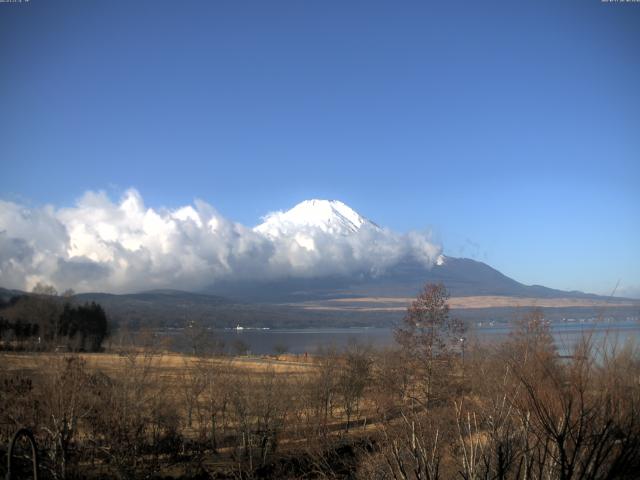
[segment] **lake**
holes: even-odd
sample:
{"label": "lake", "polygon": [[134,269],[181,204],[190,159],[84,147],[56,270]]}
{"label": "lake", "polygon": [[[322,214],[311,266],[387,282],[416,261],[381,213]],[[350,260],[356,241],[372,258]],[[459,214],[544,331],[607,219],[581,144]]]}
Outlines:
{"label": "lake", "polygon": [[[343,348],[351,342],[378,347],[392,346],[394,342],[393,328],[356,327],[352,328],[272,329],[230,329],[210,331],[216,340],[223,342],[225,351],[233,353],[241,343],[253,355],[273,354],[279,346],[294,354],[315,353],[320,348],[331,346]],[[594,341],[598,342],[606,339],[610,343],[615,342],[621,344],[631,339],[640,340],[640,321],[613,322],[599,321],[597,322],[554,323],[551,327],[560,355],[568,355],[583,334],[591,334]],[[476,325],[468,330],[466,336],[470,342],[476,339],[483,343],[494,343],[506,340],[512,329],[511,325],[486,323],[481,326]],[[169,331],[162,331],[161,336],[170,336],[174,350],[188,351],[190,347],[181,328]]]}

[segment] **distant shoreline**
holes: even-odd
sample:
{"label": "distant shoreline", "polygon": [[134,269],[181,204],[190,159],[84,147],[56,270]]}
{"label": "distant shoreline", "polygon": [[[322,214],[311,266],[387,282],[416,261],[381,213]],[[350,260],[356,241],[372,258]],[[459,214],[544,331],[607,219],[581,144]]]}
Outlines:
{"label": "distant shoreline", "polygon": [[[640,307],[640,301],[615,299],[607,300],[584,298],[544,298],[500,296],[493,295],[487,296],[476,295],[472,296],[451,297],[448,302],[451,309],[498,308],[509,307],[513,308],[522,307],[558,308],[577,307],[600,307],[604,308],[621,307]],[[340,298],[287,304],[308,310],[363,311],[404,311],[414,299],[409,297],[360,297],[356,298]]]}

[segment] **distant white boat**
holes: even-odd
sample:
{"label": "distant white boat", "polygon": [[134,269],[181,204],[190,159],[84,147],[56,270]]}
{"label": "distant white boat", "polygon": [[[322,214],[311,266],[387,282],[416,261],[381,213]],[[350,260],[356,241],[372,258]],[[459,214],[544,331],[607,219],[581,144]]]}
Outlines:
{"label": "distant white boat", "polygon": [[244,330],[244,327],[243,327],[238,324],[235,328],[237,330]]}

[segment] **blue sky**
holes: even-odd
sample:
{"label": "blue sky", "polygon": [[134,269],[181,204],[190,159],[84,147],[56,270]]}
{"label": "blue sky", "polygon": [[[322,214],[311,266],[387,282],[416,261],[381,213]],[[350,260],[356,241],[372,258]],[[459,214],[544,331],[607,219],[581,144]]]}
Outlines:
{"label": "blue sky", "polygon": [[215,206],[224,216],[252,226],[268,211],[288,208],[307,198],[338,198],[381,225],[400,231],[431,229],[448,254],[475,257],[521,281],[565,289],[610,292],[620,278],[622,293],[640,294],[640,4],[602,3],[598,0],[506,2],[328,2],[66,1],[32,0],[25,3],[0,5],[0,198],[21,204],[69,206],[87,190],[104,190],[115,200],[129,187],[137,188],[149,207],[176,207],[200,198]]}

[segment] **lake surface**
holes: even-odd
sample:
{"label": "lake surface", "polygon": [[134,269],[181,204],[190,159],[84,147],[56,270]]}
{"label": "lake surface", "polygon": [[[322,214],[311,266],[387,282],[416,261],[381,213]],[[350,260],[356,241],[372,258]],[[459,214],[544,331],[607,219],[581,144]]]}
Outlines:
{"label": "lake surface", "polygon": [[[230,353],[235,353],[241,348],[247,348],[251,354],[273,354],[279,347],[294,354],[315,353],[320,349],[333,346],[339,349],[343,348],[351,342],[378,347],[390,346],[394,344],[393,328],[356,328],[277,329],[241,329],[211,330],[209,334],[224,345],[224,350]],[[554,323],[551,327],[553,336],[561,355],[569,354],[584,334],[590,334],[594,342],[602,342],[622,344],[629,340],[640,341],[640,321],[616,322],[601,322]],[[503,324],[485,324],[481,326],[474,326],[465,334],[469,342],[475,340],[485,343],[496,343],[506,340],[512,330],[511,326]],[[174,349],[188,352],[189,346],[181,329],[161,333],[172,338]]]}

